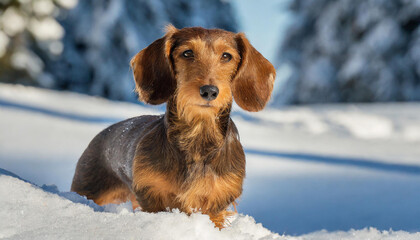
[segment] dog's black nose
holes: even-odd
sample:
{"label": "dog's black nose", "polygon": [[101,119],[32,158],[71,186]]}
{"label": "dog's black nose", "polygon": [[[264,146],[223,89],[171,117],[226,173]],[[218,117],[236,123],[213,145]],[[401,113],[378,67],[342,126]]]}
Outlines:
{"label": "dog's black nose", "polygon": [[212,101],[212,100],[216,99],[219,93],[219,89],[216,86],[212,85],[205,85],[201,87],[200,88],[200,94],[202,98],[208,101]]}

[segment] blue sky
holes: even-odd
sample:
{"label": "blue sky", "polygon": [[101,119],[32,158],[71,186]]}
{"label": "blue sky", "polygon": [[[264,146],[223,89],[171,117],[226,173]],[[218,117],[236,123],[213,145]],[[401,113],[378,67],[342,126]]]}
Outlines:
{"label": "blue sky", "polygon": [[285,29],[290,21],[290,16],[287,11],[287,7],[290,0],[231,0],[239,20],[239,30],[245,32],[247,36],[256,49],[262,53],[266,58],[272,62],[275,62],[276,57],[282,36],[283,36]]}

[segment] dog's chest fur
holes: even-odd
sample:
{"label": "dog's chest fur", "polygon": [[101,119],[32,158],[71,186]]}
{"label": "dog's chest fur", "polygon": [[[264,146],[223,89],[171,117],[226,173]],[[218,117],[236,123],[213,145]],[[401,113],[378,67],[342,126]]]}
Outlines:
{"label": "dog's chest fur", "polygon": [[[155,204],[150,206],[149,202],[157,202],[169,208],[178,208],[189,213],[195,209],[204,212],[217,212],[223,210],[242,193],[242,184],[245,172],[245,157],[237,136],[237,131],[232,121],[228,121],[225,133],[217,129],[217,133],[211,132],[214,128],[204,126],[192,128],[180,125],[168,127],[168,123],[162,122],[152,128],[151,134],[146,134],[140,143],[133,165],[133,190],[143,197],[137,200],[145,211],[153,211],[153,207],[160,208]],[[153,139],[148,137],[153,134]]]}

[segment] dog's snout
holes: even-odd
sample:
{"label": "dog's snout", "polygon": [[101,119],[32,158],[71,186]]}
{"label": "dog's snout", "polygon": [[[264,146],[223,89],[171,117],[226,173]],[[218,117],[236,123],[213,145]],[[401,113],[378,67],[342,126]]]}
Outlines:
{"label": "dog's snout", "polygon": [[219,93],[219,89],[216,86],[212,85],[205,85],[200,87],[200,94],[202,98],[208,101],[212,101],[212,100],[216,99]]}

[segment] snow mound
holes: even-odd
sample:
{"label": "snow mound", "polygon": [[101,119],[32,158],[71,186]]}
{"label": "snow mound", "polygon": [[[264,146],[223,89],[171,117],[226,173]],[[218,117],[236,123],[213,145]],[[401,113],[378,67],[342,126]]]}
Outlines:
{"label": "snow mound", "polygon": [[410,233],[402,231],[380,231],[374,228],[367,228],[360,230],[351,230],[347,232],[341,231],[333,232],[321,231],[302,236],[303,237],[291,238],[298,240],[335,240],[358,240],[362,239],[377,240],[388,240],[392,239],[405,240],[415,240],[420,238],[420,233]]}
{"label": "snow mound", "polygon": [[395,239],[408,240],[420,238],[420,233],[410,233],[402,231],[380,231],[374,228],[335,232],[320,231],[300,236],[281,236],[271,232],[258,223],[250,216],[240,215],[235,216],[230,226],[220,231],[214,227],[207,215],[195,214],[188,216],[177,211],[172,212],[148,213],[139,211],[131,212],[130,203],[101,207],[86,199],[74,193],[56,192],[55,186],[44,186],[40,188],[30,183],[11,176],[4,170],[0,176],[0,195],[4,196],[0,200],[0,238],[15,239],[213,239],[227,239],[232,240],[259,239],[263,240],[278,239],[303,240],[332,239]]}
{"label": "snow mound", "polygon": [[[23,239],[148,239],[280,239],[280,235],[271,233],[260,224],[256,224],[252,217],[241,215],[236,216],[232,221],[231,226],[221,230],[216,229],[207,215],[195,214],[189,217],[185,213],[175,212],[165,212],[153,214],[139,211],[133,213],[130,208],[131,204],[111,205],[100,207],[78,195],[73,193],[51,193],[29,183],[7,175],[0,175],[0,234],[0,238]],[[52,187],[44,186],[48,191]]]}

